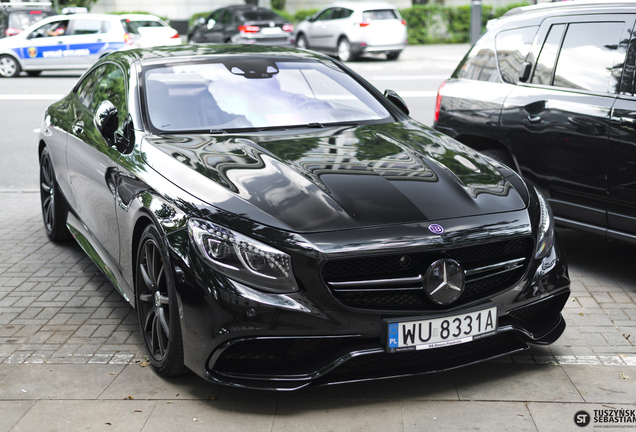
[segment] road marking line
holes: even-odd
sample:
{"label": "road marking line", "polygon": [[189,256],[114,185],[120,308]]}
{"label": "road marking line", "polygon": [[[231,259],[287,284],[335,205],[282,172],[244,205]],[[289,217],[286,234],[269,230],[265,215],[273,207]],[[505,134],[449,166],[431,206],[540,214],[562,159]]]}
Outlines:
{"label": "road marking line", "polygon": [[0,100],[56,100],[60,99],[65,95],[59,94],[50,94],[48,95],[0,95]]}
{"label": "road marking line", "polygon": [[450,77],[447,75],[399,75],[395,76],[387,75],[382,76],[374,76],[367,79],[374,80],[444,80]]}
{"label": "road marking line", "polygon": [[398,95],[404,98],[423,98],[430,97],[432,98],[437,96],[437,91],[433,90],[429,91],[397,91]]}

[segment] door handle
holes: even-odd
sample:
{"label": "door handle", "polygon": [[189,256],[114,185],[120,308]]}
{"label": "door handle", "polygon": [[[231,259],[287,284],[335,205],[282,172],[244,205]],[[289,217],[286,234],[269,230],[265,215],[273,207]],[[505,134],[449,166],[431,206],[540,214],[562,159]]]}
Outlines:
{"label": "door handle", "polygon": [[621,117],[620,119],[620,123],[624,125],[636,125],[636,119],[627,117]]}
{"label": "door handle", "polygon": [[78,121],[77,123],[73,125],[72,129],[75,134],[79,134],[83,133],[84,128],[84,125],[83,121]]}
{"label": "door handle", "polygon": [[538,116],[535,116],[529,115],[528,118],[529,123],[533,124],[537,124],[541,122],[541,117],[537,115]]}

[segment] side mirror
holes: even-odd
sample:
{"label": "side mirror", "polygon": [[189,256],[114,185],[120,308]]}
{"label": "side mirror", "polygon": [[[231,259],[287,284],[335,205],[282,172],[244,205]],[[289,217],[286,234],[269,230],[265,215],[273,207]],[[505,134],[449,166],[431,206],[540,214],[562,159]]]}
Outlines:
{"label": "side mirror", "polygon": [[532,63],[527,61],[522,64],[519,75],[519,81],[522,82],[527,82],[530,77],[530,75],[532,67]]}
{"label": "side mirror", "polygon": [[410,111],[409,110],[405,102],[404,101],[395,91],[391,90],[385,90],[384,95],[387,99],[391,102],[399,109],[405,114],[408,116]]}
{"label": "side mirror", "polygon": [[115,144],[118,151],[125,154],[129,154],[133,150],[135,143],[135,133],[132,120],[130,113],[124,121],[122,125],[121,131],[115,131]]}
{"label": "side mirror", "polygon": [[215,25],[215,20],[211,19],[210,18],[207,22],[207,26],[206,24],[207,29],[212,29]]}
{"label": "side mirror", "polygon": [[307,20],[309,22],[315,22],[317,18],[317,16],[310,16],[312,17],[308,17]]}
{"label": "side mirror", "polygon": [[99,105],[94,118],[94,123],[99,132],[106,140],[109,146],[115,145],[115,132],[117,131],[119,124],[119,117],[117,109],[110,101],[106,100]]}

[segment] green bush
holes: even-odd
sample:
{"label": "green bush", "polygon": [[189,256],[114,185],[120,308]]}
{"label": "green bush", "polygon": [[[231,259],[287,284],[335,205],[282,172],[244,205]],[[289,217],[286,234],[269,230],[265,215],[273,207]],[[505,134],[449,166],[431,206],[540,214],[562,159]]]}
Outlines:
{"label": "green bush", "polygon": [[308,9],[306,10],[299,10],[294,14],[293,21],[296,23],[303,21],[307,18],[313,15],[320,10],[318,9]]}
{"label": "green bush", "polygon": [[286,0],[271,0],[271,8],[277,12],[283,11],[285,8],[286,4]]}
{"label": "green bush", "polygon": [[407,27],[408,39],[410,44],[417,44],[438,43],[444,40],[439,34],[439,19],[443,11],[443,7],[433,4],[429,5],[417,5],[407,9],[400,10],[401,17],[407,22]]}
{"label": "green bush", "polygon": [[286,20],[292,23],[294,22],[294,18],[293,15],[288,12],[284,10],[276,10],[275,12],[278,14]]}
{"label": "green bush", "polygon": [[207,18],[210,14],[213,11],[208,11],[210,12],[202,12],[193,14],[190,18],[188,24],[188,29],[190,29],[196,25],[199,18],[204,17],[202,18]]}
{"label": "green bush", "polygon": [[[425,5],[417,5],[410,8],[400,10],[400,13],[407,23],[409,44],[444,43],[466,43],[470,41],[471,6],[467,5],[455,7],[443,7],[436,4],[429,4]],[[482,5],[482,32],[486,29],[486,25],[489,20],[500,17],[508,11],[516,7],[529,5],[529,3],[517,3],[495,9],[489,5]]]}

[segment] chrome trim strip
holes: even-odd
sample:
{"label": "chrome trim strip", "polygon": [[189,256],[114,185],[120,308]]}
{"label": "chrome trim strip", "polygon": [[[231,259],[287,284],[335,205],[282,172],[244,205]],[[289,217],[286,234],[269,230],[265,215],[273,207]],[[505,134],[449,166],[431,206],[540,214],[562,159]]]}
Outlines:
{"label": "chrome trim strip", "polygon": [[390,292],[401,291],[414,291],[423,290],[423,286],[417,286],[419,287],[393,288],[373,288],[367,289],[363,288],[351,289],[335,289],[331,290],[335,293],[356,292],[362,293],[375,292],[381,292],[386,291]]}
{"label": "chrome trim strip", "polygon": [[511,260],[494,264],[473,269],[466,270],[465,272],[466,276],[471,276],[475,274],[496,269],[510,265],[517,265],[513,269],[519,268],[521,263],[525,262],[526,258],[519,258],[517,259]]}
{"label": "chrome trim strip", "polygon": [[412,277],[392,279],[361,280],[359,281],[333,282],[328,282],[328,286],[336,288],[341,287],[351,287],[362,286],[366,287],[381,286],[390,286],[407,284],[412,283],[423,283],[423,278],[421,274],[416,277]]}

